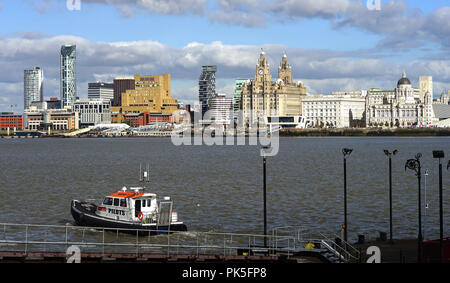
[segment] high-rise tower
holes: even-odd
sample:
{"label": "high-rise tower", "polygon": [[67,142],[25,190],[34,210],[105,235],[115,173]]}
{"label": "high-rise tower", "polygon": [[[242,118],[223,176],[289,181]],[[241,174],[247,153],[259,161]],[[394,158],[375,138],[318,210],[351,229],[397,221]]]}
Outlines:
{"label": "high-rise tower", "polygon": [[43,79],[44,77],[42,69],[38,67],[34,67],[28,70],[24,70],[24,108],[25,110],[29,108],[32,102],[43,101]]}
{"label": "high-rise tower", "polygon": [[60,74],[60,87],[61,103],[61,107],[69,106],[73,107],[76,100],[77,95],[76,78],[76,45],[70,44],[66,44],[61,47]]}
{"label": "high-rise tower", "polygon": [[202,66],[202,72],[199,79],[199,96],[200,108],[202,112],[202,117],[209,109],[209,100],[216,96],[215,81],[216,76],[215,74],[217,70],[217,66],[213,65],[214,66]]}

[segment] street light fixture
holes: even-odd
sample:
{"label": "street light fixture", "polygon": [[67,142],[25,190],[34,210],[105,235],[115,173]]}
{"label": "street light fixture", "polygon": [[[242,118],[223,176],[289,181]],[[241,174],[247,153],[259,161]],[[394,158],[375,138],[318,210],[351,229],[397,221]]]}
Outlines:
{"label": "street light fixture", "polygon": [[398,150],[394,150],[392,153],[387,150],[384,150],[385,155],[389,158],[389,190],[390,218],[390,241],[392,244],[393,240],[393,223],[392,204],[392,156],[395,156],[398,152]]}
{"label": "street light fixture", "polygon": [[344,158],[344,241],[347,242],[348,240],[348,236],[347,213],[347,177],[346,160],[351,154],[353,151],[353,149],[344,148],[342,151]]}
{"label": "street light fixture", "polygon": [[268,150],[272,149],[268,146],[262,146],[261,153],[261,154],[263,157],[263,191],[264,211],[264,247],[267,247],[267,221],[266,202],[266,155],[268,151]]}
{"label": "street light fixture", "polygon": [[445,158],[445,155],[443,151],[433,151],[433,158],[438,159],[439,159],[439,200],[440,230],[440,259],[442,264],[444,260],[444,255],[443,234],[443,193],[442,172],[442,167],[441,158]]}
{"label": "street light fixture", "polygon": [[405,165],[405,172],[407,168],[415,172],[418,179],[418,223],[419,227],[418,236],[418,263],[422,262],[421,261],[421,251],[422,233],[421,212],[421,166],[420,159],[422,155],[423,154],[420,153],[416,154],[415,159],[408,159]]}

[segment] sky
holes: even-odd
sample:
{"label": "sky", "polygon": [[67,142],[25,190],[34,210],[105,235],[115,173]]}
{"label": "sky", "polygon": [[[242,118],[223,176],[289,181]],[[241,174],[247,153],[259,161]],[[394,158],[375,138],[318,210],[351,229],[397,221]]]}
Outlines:
{"label": "sky", "polygon": [[433,76],[435,98],[450,88],[450,8],[448,0],[379,0],[140,0],[0,0],[0,111],[23,112],[23,70],[38,66],[44,70],[44,98],[59,97],[59,52],[62,45],[69,42],[77,45],[77,84],[79,97],[87,97],[88,82],[102,81],[111,82],[115,76],[140,74],[153,75],[171,74],[173,97],[184,103],[195,103],[198,99],[198,81],[202,65],[217,65],[217,91],[231,96],[234,91],[234,80],[239,78],[252,79],[256,71],[255,67],[262,47],[268,58],[272,75],[276,78],[278,66],[285,51],[292,67],[294,80],[304,82],[309,94],[328,94],[334,91],[345,91],[374,88],[394,89],[403,71],[417,88],[419,76]]}

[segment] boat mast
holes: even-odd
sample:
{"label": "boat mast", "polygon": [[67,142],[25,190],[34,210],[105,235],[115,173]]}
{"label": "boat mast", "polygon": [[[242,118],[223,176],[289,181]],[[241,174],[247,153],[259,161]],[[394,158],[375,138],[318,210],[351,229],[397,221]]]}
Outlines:
{"label": "boat mast", "polygon": [[145,191],[145,184],[148,183],[146,184],[150,183],[150,175],[149,177],[150,167],[148,163],[147,162],[145,170],[142,168],[142,164],[140,164],[140,181],[142,185],[143,191],[144,193]]}

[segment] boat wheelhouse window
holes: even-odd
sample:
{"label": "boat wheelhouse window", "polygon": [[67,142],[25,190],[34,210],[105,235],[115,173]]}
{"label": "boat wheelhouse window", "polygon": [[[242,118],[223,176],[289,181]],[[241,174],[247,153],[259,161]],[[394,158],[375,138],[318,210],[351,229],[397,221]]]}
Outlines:
{"label": "boat wheelhouse window", "polygon": [[105,197],[103,204],[106,205],[112,205],[113,203],[113,199],[108,197],[106,199]]}
{"label": "boat wheelhouse window", "polygon": [[116,198],[114,198],[114,206],[119,206],[120,199]]}
{"label": "boat wheelhouse window", "polygon": [[146,207],[146,200],[142,200],[142,207]]}
{"label": "boat wheelhouse window", "polygon": [[120,206],[123,207],[127,207],[126,199],[121,199],[120,202]]}

